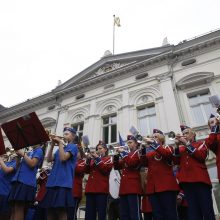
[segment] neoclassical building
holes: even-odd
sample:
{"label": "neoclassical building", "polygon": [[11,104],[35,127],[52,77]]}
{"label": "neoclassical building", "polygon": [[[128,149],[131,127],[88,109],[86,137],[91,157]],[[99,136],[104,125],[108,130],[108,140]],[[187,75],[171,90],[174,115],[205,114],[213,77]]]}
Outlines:
{"label": "neoclassical building", "polygon": [[[47,93],[8,108],[0,107],[0,124],[29,113],[35,111],[45,127],[49,129],[54,133],[61,135],[64,126],[69,125],[74,126],[77,130],[79,135],[88,135],[90,140],[90,145],[96,145],[100,139],[104,140],[107,144],[114,144],[118,142],[118,132],[125,138],[128,133],[131,126],[135,126],[139,131],[143,135],[151,134],[153,128],[158,128],[167,134],[171,131],[180,132],[179,124],[185,124],[194,128],[197,132],[197,139],[204,139],[209,134],[207,123],[210,113],[215,113],[216,109],[212,107],[209,101],[209,96],[220,94],[220,30],[218,30],[189,40],[185,40],[176,45],[169,45],[120,54],[113,55],[107,50],[103,57],[95,63],[80,72],[64,83]],[[214,185],[217,177],[215,167],[215,157],[210,153],[210,157],[207,163],[209,167],[210,174]],[[214,186],[217,204],[220,204],[220,197]],[[10,145],[5,136],[5,146]],[[168,144],[171,141],[167,139]]]}

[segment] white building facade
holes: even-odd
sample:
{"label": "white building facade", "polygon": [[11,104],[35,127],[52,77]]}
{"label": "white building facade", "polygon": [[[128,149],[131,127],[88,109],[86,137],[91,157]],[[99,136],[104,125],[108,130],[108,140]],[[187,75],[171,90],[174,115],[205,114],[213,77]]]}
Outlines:
{"label": "white building facade", "polygon": [[[0,110],[0,124],[29,113],[35,111],[45,127],[58,135],[62,135],[63,126],[69,125],[74,126],[80,135],[88,135],[90,140],[90,145],[96,145],[100,139],[109,144],[114,144],[118,141],[118,131],[124,139],[129,132],[129,127],[134,126],[139,130],[142,135],[146,135],[151,134],[153,128],[158,128],[167,134],[171,131],[180,132],[180,124],[185,124],[194,128],[197,132],[197,138],[204,139],[208,133],[207,121],[211,113],[215,114],[215,110],[209,102],[209,96],[220,94],[220,30],[190,40],[184,41],[176,45],[170,45],[138,51],[114,55],[108,52],[98,61],[56,88],[50,92],[9,108]],[[207,160],[214,187],[219,187],[214,182],[217,177],[215,166],[215,157],[211,154],[208,162]],[[218,204],[220,204],[219,197],[215,191]],[[6,146],[10,145],[5,136],[5,142]]]}

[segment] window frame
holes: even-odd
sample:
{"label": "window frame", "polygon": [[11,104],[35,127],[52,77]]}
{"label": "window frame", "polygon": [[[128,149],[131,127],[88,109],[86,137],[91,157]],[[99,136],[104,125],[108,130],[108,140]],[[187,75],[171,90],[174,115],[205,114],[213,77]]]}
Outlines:
{"label": "window frame", "polygon": [[[73,123],[72,122],[71,127],[75,128],[77,125],[76,133],[79,138],[81,138],[83,136],[84,130],[84,123],[85,125],[84,121],[80,121],[80,122]],[[83,129],[81,131],[80,129],[80,125],[83,125]]]}
{"label": "window frame", "polygon": [[[117,113],[111,113],[113,114],[104,115],[101,117],[102,121],[102,127],[101,125],[102,133],[102,137],[103,141],[105,141],[104,132],[104,128],[107,127],[108,127],[108,142],[105,144],[109,144],[112,145],[116,144],[118,139],[117,136],[117,125],[118,127],[117,118]],[[112,136],[112,132],[111,127],[112,125],[116,125],[116,140],[115,142],[111,142]],[[114,117],[117,119],[115,120],[116,122],[111,124],[110,122],[109,124],[110,118],[111,118]],[[104,119],[105,119],[108,118],[108,124],[104,124]]]}
{"label": "window frame", "polygon": [[[201,99],[202,96],[205,95],[211,96],[211,92],[209,88],[205,88],[203,89],[197,90],[192,92],[188,92],[187,91],[186,96],[188,103],[189,108],[190,116],[193,122],[193,125],[196,127],[202,126],[206,125],[209,118],[209,115],[206,114],[206,111],[204,105],[208,104],[212,105],[211,104],[208,100],[206,101],[204,101],[198,100],[198,103],[192,104],[190,104],[190,98],[196,97]],[[198,105],[201,111],[202,115],[202,116],[204,120],[203,122],[200,121],[199,123],[194,116],[193,107],[198,107]],[[211,111],[210,114],[212,113]],[[213,110],[214,112],[214,109]]]}
{"label": "window frame", "polygon": [[[141,132],[140,119],[146,119],[144,118],[155,116],[155,122],[156,126],[158,125],[157,114],[156,107],[156,103],[154,102],[149,103],[144,105],[137,106],[136,110],[137,110],[137,122],[139,131]],[[143,116],[139,116],[139,112],[138,111],[143,110],[148,108],[152,108],[150,107],[154,107],[154,113],[146,114]],[[151,134],[153,129],[155,128],[150,128],[149,126],[149,131],[150,129],[149,133]],[[145,135],[150,135],[148,134],[142,134]]]}

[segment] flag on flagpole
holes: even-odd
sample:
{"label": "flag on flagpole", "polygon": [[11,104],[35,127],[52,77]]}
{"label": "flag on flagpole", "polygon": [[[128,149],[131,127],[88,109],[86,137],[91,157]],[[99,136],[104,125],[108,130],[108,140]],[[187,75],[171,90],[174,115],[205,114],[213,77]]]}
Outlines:
{"label": "flag on flagpole", "polygon": [[119,142],[120,146],[125,146],[125,140],[124,142],[121,136],[119,131],[118,134],[119,132]]}
{"label": "flag on flagpole", "polygon": [[121,26],[120,22],[120,18],[119,17],[115,17],[114,15],[114,27],[115,25],[119,27]]}

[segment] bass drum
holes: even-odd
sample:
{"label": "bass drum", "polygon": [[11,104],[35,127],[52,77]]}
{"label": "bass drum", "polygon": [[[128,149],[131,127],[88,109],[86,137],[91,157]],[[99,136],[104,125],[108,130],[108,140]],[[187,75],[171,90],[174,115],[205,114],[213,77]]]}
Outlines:
{"label": "bass drum", "polygon": [[112,169],[110,173],[109,180],[109,191],[111,196],[115,199],[119,198],[119,193],[120,183],[121,177],[119,171],[118,171],[113,168]]}

